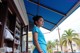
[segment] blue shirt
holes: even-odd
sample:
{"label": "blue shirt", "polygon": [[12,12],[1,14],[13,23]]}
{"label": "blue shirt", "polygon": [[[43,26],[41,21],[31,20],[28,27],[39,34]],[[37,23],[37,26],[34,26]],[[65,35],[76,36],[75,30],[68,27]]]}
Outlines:
{"label": "blue shirt", "polygon": [[[45,44],[46,46],[46,42],[44,36],[45,35],[41,32],[40,28],[35,25],[34,26],[32,32],[32,34],[36,32],[38,33],[38,43],[41,44]],[[33,45],[34,43],[34,38],[33,40]]]}

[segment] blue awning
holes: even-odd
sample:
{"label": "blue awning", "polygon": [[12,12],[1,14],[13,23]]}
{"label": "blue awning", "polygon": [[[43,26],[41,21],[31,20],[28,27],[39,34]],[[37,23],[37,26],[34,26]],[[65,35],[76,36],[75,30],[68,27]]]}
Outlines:
{"label": "blue awning", "polygon": [[[43,17],[44,19],[44,24],[43,28],[45,28],[51,31],[52,30],[55,28],[63,21],[76,9],[78,8],[80,4],[80,0],[24,0],[24,2],[28,16],[29,20],[30,31],[33,26],[33,22],[32,17],[36,15],[39,15]],[[66,24],[66,23],[65,22],[65,24]]]}

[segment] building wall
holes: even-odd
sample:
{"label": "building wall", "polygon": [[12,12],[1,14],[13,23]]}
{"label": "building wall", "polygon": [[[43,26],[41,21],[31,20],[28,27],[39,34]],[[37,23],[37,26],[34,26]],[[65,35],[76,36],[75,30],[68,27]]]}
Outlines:
{"label": "building wall", "polygon": [[21,16],[26,26],[27,24],[28,26],[29,21],[28,23],[28,18],[25,7],[24,2],[23,0],[13,0]]}

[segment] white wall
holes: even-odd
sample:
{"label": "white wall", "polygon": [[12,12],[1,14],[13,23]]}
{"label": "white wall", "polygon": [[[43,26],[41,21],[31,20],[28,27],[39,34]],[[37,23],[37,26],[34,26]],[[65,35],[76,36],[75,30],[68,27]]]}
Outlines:
{"label": "white wall", "polygon": [[21,16],[26,26],[27,24],[28,26],[29,21],[28,23],[28,18],[25,7],[24,2],[23,0],[13,0]]}
{"label": "white wall", "polygon": [[0,0],[0,1],[1,2],[3,1]]}

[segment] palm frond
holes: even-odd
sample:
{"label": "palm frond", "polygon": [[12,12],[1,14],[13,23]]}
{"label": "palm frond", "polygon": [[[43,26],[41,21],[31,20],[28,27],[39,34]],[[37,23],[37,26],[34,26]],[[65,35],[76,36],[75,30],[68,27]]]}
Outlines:
{"label": "palm frond", "polygon": [[72,36],[74,37],[78,37],[80,36],[76,33],[72,33]]}
{"label": "palm frond", "polygon": [[67,46],[67,40],[63,40],[61,43],[61,45],[66,46]]}
{"label": "palm frond", "polygon": [[73,40],[79,47],[80,45],[80,39],[78,38],[73,38]]}

